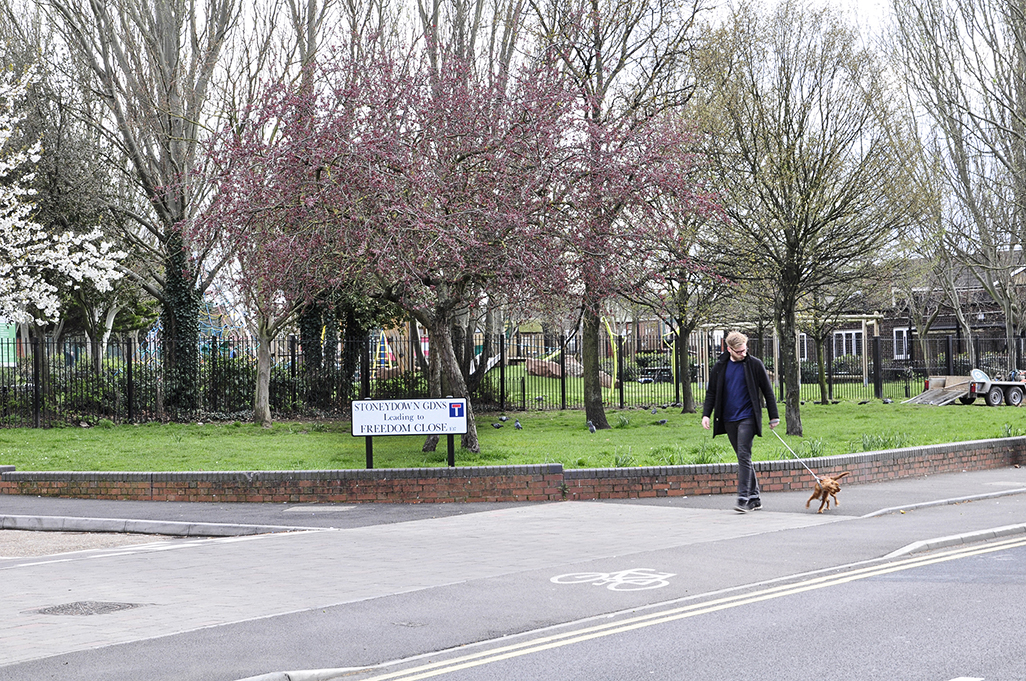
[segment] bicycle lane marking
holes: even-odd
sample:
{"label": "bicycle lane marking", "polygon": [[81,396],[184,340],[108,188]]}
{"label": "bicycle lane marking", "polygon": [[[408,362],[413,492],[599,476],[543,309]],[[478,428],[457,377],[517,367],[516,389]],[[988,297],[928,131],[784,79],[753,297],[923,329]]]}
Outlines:
{"label": "bicycle lane marking", "polygon": [[865,567],[764,589],[750,593],[724,597],[634,617],[621,621],[591,626],[578,630],[546,636],[473,654],[390,673],[368,677],[363,681],[416,681],[574,644],[738,607],[912,569],[1026,546],[1026,538],[1017,538],[974,547],[964,547],[932,555],[906,559],[877,566]]}
{"label": "bicycle lane marking", "polygon": [[558,584],[591,584],[595,586],[606,586],[607,589],[615,591],[633,591],[660,588],[669,585],[668,578],[676,576],[676,573],[659,572],[650,568],[633,568],[610,573],[596,572],[572,573],[551,577],[550,582]]}

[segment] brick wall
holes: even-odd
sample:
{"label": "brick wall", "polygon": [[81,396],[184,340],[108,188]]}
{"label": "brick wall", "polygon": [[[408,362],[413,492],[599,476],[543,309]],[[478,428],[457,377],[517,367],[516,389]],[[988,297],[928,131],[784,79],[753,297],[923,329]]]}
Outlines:
{"label": "brick wall", "polygon": [[[492,501],[538,501],[632,498],[735,493],[737,464],[720,464],[661,467],[564,470],[560,463],[526,466],[312,471],[202,472],[19,472],[0,466],[0,494],[106,499],[215,502],[365,503],[382,502],[426,503]],[[844,483],[850,485],[940,473],[988,469],[1021,464],[1026,458],[1026,436],[891,450],[803,460],[819,475],[850,471]],[[810,489],[812,476],[794,459],[754,463],[764,492]]]}

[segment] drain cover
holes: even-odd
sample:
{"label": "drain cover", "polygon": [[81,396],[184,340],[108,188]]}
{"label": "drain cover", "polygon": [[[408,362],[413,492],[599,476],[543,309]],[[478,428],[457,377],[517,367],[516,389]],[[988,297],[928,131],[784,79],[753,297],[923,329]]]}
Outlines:
{"label": "drain cover", "polygon": [[55,615],[72,615],[76,616],[109,614],[114,612],[141,607],[142,604],[95,601],[80,601],[40,609],[31,611],[38,614]]}

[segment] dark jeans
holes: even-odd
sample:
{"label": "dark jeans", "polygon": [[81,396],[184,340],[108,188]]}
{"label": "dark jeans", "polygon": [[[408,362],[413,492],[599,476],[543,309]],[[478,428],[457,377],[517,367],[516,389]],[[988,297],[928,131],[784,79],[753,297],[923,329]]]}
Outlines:
{"label": "dark jeans", "polygon": [[755,422],[753,417],[739,421],[727,422],[726,427],[728,438],[737,456],[739,469],[738,474],[738,499],[744,502],[761,497],[758,484],[752,461],[752,446],[755,434]]}

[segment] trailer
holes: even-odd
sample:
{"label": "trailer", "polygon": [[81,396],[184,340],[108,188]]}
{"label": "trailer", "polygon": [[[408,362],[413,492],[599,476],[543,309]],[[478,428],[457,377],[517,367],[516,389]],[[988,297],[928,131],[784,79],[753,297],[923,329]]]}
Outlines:
{"label": "trailer", "polygon": [[976,398],[973,381],[970,376],[929,376],[925,384],[923,392],[916,396],[902,403],[909,404],[924,404],[938,406],[943,406],[958,401],[964,404],[972,404]]}
{"label": "trailer", "polygon": [[983,370],[975,369],[971,372],[972,384],[972,394],[974,398],[978,395],[983,397],[988,406],[998,406],[1003,403],[1009,406],[1020,406],[1026,393],[1026,371],[1012,371],[1006,380],[992,380]]}
{"label": "trailer", "polygon": [[927,380],[924,392],[904,403],[925,404],[940,406],[958,401],[963,404],[972,404],[978,397],[982,397],[988,406],[997,406],[1004,404],[1011,406],[1020,406],[1026,394],[1026,371],[1012,371],[1007,380],[992,379],[982,370],[974,369],[969,376],[930,376]]}

